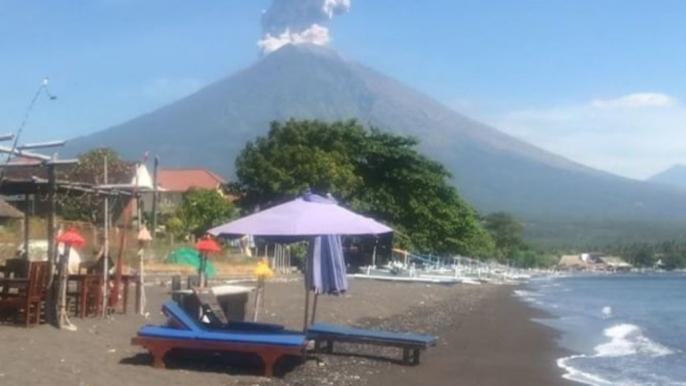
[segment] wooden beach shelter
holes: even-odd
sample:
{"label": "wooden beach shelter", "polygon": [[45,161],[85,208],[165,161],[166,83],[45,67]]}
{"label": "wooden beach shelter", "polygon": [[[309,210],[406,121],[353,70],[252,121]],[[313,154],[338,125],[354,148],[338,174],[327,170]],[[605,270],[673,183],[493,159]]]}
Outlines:
{"label": "wooden beach shelter", "polygon": [[[27,152],[22,152],[21,157],[9,163],[0,170],[0,195],[16,198],[22,198],[24,215],[23,250],[28,252],[30,243],[30,216],[33,210],[44,212],[47,217],[48,262],[49,270],[47,287],[48,293],[46,300],[46,318],[59,327],[58,313],[57,292],[53,285],[57,282],[54,275],[57,262],[56,221],[56,206],[57,196],[66,199],[77,199],[85,194],[109,197],[128,197],[131,193],[115,189],[105,189],[91,184],[57,179],[57,168],[65,168],[75,164],[77,160],[45,160],[26,158]],[[28,253],[24,253],[24,257],[28,259]],[[41,206],[41,202],[47,205]]]}
{"label": "wooden beach shelter", "polygon": [[19,210],[4,200],[0,198],[0,221],[7,219],[20,219],[24,218],[24,214]]}
{"label": "wooden beach shelter", "polygon": [[[147,152],[141,161],[134,165],[131,183],[123,184],[108,184],[100,186],[101,189],[124,191],[128,192],[132,199],[126,207],[123,216],[123,226],[125,230],[127,229],[131,221],[134,208],[138,214],[136,214],[138,230],[140,232],[142,225],[139,201],[141,192],[156,192],[153,180],[150,175],[145,166],[147,159]],[[120,289],[123,279],[123,253],[126,248],[126,230],[120,234],[119,251],[115,264],[115,271],[114,286],[109,296],[109,306],[112,308],[116,307],[119,301]],[[139,282],[137,287],[142,289],[137,295],[138,312],[142,312],[143,296],[143,287],[142,276],[138,275]],[[142,261],[141,259],[139,268],[142,273]]]}
{"label": "wooden beach shelter", "polygon": [[[342,207],[332,198],[308,193],[294,200],[236,220],[209,230],[208,233],[220,237],[240,237],[247,235],[285,239],[293,241],[308,240],[316,250],[316,238],[324,235],[328,239],[337,240],[340,246],[340,235],[378,235],[392,233],[393,229],[370,218],[365,217]],[[342,252],[327,254],[311,254],[313,261],[308,263],[305,284],[306,293],[303,328],[307,330],[308,322],[310,293],[335,292],[336,287],[344,290],[348,287]],[[321,259],[336,259],[336,261],[326,261]],[[316,295],[313,310],[316,311]]]}

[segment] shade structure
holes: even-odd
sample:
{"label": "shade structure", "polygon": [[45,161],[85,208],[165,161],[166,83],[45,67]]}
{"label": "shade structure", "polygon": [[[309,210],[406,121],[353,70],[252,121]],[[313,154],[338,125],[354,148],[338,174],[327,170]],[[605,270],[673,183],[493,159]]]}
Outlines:
{"label": "shade structure", "polygon": [[376,235],[394,232],[389,227],[337,205],[335,201],[312,194],[307,194],[302,197],[211,229],[207,232],[215,236],[222,236],[237,237],[242,235],[285,237],[302,237],[328,235]]}
{"label": "shade structure", "polygon": [[86,243],[85,239],[74,229],[70,229],[65,232],[57,237],[56,240],[58,243],[62,243],[69,246],[80,247],[85,245]]}
{"label": "shade structure", "polygon": [[[347,290],[347,280],[340,236],[345,235],[352,236],[388,234],[393,232],[392,228],[339,206],[333,198],[308,193],[299,198],[209,230],[208,233],[217,236],[240,237],[246,235],[266,237],[301,238],[310,239],[307,269],[305,276],[306,292],[303,330],[307,330],[310,292],[338,294]],[[315,320],[317,296],[315,296],[312,311],[312,321]]]}

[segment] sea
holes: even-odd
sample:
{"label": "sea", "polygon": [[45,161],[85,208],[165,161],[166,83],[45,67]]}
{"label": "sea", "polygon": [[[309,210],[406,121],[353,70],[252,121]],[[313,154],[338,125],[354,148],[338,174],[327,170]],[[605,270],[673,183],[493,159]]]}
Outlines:
{"label": "sea", "polygon": [[559,344],[574,354],[558,359],[557,363],[566,373],[563,377],[586,384],[597,386],[613,385],[624,386],[686,386],[686,274],[654,273],[656,274],[586,275],[537,279],[532,280],[525,289],[516,291],[517,295],[535,307],[546,311],[549,317],[537,321],[559,331]]}

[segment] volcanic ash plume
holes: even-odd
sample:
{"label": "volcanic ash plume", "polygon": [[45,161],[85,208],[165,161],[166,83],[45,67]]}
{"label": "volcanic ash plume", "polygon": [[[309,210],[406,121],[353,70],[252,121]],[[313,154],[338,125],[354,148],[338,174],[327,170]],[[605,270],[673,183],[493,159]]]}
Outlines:
{"label": "volcanic ash plume", "polygon": [[257,43],[263,54],[268,54],[288,44],[305,44],[326,45],[330,40],[329,30],[324,25],[327,21],[340,14],[347,12],[350,7],[350,0],[272,0],[271,7],[263,13],[262,20],[263,38]]}

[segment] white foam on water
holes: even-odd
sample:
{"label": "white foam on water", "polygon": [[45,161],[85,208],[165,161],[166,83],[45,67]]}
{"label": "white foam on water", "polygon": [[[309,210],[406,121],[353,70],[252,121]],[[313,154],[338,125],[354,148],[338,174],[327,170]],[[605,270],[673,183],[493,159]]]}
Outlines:
{"label": "white foam on water", "polygon": [[606,319],[612,317],[613,311],[612,307],[608,306],[604,306],[602,310],[603,317]]}
{"label": "white foam on water", "polygon": [[[595,347],[595,354],[590,356],[584,355],[576,355],[562,358],[557,361],[558,366],[566,371],[563,377],[570,380],[594,386],[616,385],[629,386],[644,386],[644,385],[626,380],[619,383],[615,380],[609,380],[599,375],[586,372],[572,366],[571,362],[578,359],[608,358],[635,355],[645,355],[654,358],[672,354],[675,352],[664,346],[651,340],[644,335],[640,327],[630,324],[619,324],[604,330],[604,335],[611,340]],[[681,385],[681,383],[664,383],[671,385]]]}
{"label": "white foam on water", "polygon": [[599,376],[584,372],[569,365],[569,362],[575,359],[586,358],[586,355],[576,355],[559,359],[556,364],[567,372],[562,376],[566,379],[594,386],[613,385],[613,382],[607,380]]}
{"label": "white foam on water", "polygon": [[540,301],[537,301],[536,298],[540,298],[542,295],[536,293],[531,291],[521,290],[515,290],[514,292],[515,296],[516,296],[523,300],[523,301],[533,303],[540,304]]}
{"label": "white foam on water", "polygon": [[652,357],[660,357],[675,353],[668,348],[658,343],[651,340],[643,335],[643,331],[637,326],[630,324],[620,324],[609,328],[604,331],[604,335],[610,339],[610,342],[595,346],[596,356],[601,357],[616,357],[640,354]]}

